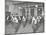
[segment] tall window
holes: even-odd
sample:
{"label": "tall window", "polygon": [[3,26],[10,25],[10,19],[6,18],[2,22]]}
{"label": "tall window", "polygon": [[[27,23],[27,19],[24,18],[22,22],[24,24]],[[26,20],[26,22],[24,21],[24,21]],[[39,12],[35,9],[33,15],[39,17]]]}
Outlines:
{"label": "tall window", "polygon": [[41,13],[42,15],[42,8],[37,8],[37,11],[38,17]]}
{"label": "tall window", "polygon": [[34,16],[34,8],[32,8],[31,11],[31,16]]}

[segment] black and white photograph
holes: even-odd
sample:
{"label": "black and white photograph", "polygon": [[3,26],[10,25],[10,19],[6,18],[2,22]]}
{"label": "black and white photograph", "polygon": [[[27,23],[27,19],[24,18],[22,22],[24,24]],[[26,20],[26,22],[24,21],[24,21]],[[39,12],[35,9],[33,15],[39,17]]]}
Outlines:
{"label": "black and white photograph", "polygon": [[15,1],[11,0],[13,1],[5,0],[5,35],[9,35],[7,34],[11,35],[18,34],[25,34],[38,33],[44,33],[44,20],[45,22],[44,18],[45,14],[44,9],[44,2],[35,2],[31,1],[33,2],[29,1]]}

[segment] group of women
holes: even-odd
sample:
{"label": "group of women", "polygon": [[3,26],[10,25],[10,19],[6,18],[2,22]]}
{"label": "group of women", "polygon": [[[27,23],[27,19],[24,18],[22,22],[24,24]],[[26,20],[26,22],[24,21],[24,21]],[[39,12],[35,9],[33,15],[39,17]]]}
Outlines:
{"label": "group of women", "polygon": [[[9,20],[13,22],[20,23],[23,21],[26,22],[27,20],[28,19],[24,16],[17,16],[9,15],[11,16],[7,16],[7,20]],[[37,24],[35,23],[41,22],[39,21],[43,18],[40,16],[36,16],[38,17],[33,16],[35,17],[32,17],[31,21],[30,19],[31,23]]]}

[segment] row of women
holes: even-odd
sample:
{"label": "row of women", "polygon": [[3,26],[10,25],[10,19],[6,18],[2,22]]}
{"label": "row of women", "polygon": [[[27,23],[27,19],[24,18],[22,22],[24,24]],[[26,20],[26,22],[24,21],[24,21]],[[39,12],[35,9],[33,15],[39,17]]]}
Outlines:
{"label": "row of women", "polygon": [[[9,20],[16,23],[21,23],[22,21],[26,22],[27,20],[28,19],[24,16],[17,16],[9,15],[11,16],[7,16],[7,20]],[[40,16],[35,17],[37,18],[33,17],[32,16],[31,23],[36,24],[39,22],[41,22],[39,21],[43,18]]]}

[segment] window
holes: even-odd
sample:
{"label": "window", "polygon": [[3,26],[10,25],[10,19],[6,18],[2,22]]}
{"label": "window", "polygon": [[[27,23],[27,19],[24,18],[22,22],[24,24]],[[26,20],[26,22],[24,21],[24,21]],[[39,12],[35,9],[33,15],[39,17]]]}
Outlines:
{"label": "window", "polygon": [[42,8],[37,8],[37,11],[38,17],[41,13],[42,15]]}

